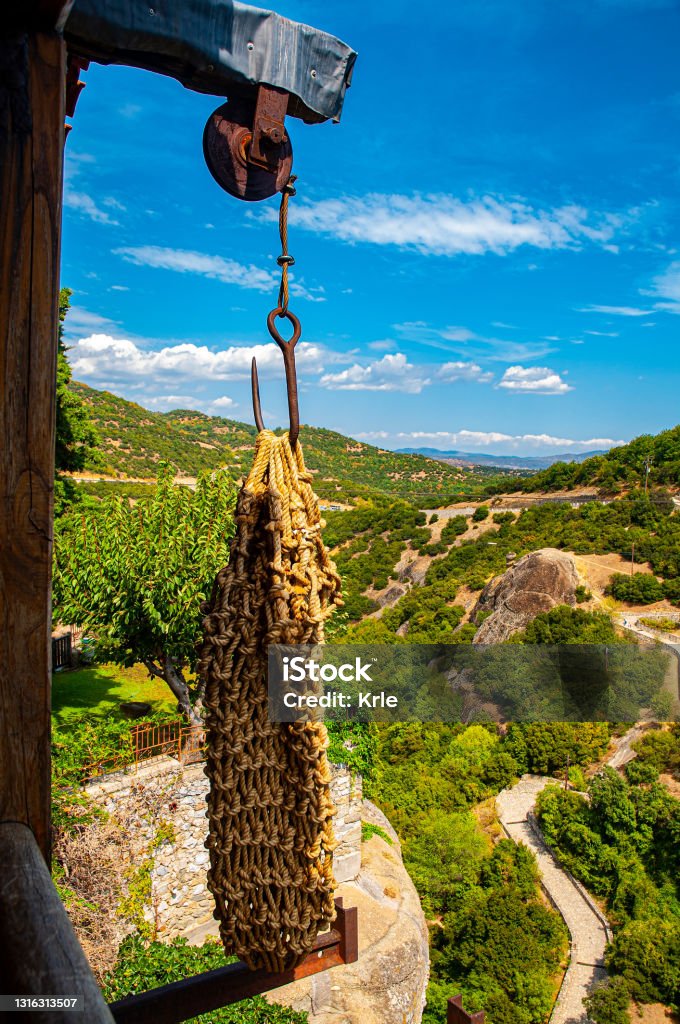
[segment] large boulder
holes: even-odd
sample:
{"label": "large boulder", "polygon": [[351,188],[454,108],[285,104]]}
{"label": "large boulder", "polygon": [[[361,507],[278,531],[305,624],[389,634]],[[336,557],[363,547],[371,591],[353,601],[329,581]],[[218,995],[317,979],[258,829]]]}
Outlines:
{"label": "large boulder", "polygon": [[543,548],[522,557],[502,575],[491,580],[483,590],[472,616],[473,623],[481,623],[475,637],[475,643],[497,643],[505,641],[514,633],[522,629],[539,614],[550,610],[557,605],[576,605],[575,593],[579,580],[573,557],[557,549]]}

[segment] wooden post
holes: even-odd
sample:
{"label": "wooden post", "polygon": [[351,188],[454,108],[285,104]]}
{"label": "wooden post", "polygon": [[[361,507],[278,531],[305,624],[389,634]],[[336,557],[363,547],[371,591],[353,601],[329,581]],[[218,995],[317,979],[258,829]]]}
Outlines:
{"label": "wooden post", "polygon": [[[80,997],[79,1012],[61,1008],[33,1009],[25,1019],[35,1024],[114,1024],[114,1019],[103,998],[31,831],[22,824],[0,823],[0,947],[3,952],[0,961],[0,990],[3,994]],[[10,1013],[9,1020],[21,1020],[23,1015]]]}
{"label": "wooden post", "polygon": [[65,45],[58,33],[18,33],[0,43],[0,242],[0,822],[20,822],[30,827],[48,864],[50,857],[50,696],[51,578],[56,360],[64,124]]}

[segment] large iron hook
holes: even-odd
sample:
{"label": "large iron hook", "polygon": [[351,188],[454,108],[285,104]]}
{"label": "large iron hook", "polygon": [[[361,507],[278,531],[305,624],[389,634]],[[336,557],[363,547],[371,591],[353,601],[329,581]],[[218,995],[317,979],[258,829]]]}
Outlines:
{"label": "large iron hook", "polygon": [[[289,438],[292,448],[296,444],[299,434],[299,413],[294,349],[301,335],[301,324],[297,317],[290,311],[280,306],[270,312],[267,319],[267,325],[270,335],[283,353],[289,413]],[[251,368],[252,397],[255,422],[258,432],[265,429],[261,409],[256,359],[253,356]],[[293,328],[292,337],[287,341],[281,337],[275,323],[277,317],[288,319]]]}

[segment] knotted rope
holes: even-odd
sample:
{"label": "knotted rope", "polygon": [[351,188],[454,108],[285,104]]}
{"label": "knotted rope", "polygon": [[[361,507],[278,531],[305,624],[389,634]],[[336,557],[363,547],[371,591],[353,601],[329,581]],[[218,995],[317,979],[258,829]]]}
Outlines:
{"label": "knotted rope", "polygon": [[320,513],[299,443],[292,450],[288,438],[265,430],[258,434],[253,467],[237,499],[235,536],[228,565],[218,573],[206,618],[199,670],[206,682],[207,774],[211,782],[208,800],[210,866],[207,885],[214,896],[224,950],[244,960],[250,967],[279,972],[296,964],[310,951],[319,929],[334,918],[332,856],[334,845],[326,728],[321,722],[272,723],[268,718],[267,649],[270,644],[316,644],[323,641],[323,621],[340,601],[340,580],[322,542]]}

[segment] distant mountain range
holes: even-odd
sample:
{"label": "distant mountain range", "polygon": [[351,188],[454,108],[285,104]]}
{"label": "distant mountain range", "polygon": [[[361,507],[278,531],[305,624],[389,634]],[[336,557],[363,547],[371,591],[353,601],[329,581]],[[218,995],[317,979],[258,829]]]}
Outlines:
{"label": "distant mountain range", "polygon": [[571,462],[580,463],[591,457],[605,454],[605,450],[595,450],[582,453],[564,453],[547,456],[527,456],[499,455],[465,452],[456,450],[446,451],[425,447],[419,448],[404,448],[396,450],[400,454],[418,454],[435,460],[462,467],[479,466],[495,467],[504,469],[534,471],[545,469],[558,462]]}

